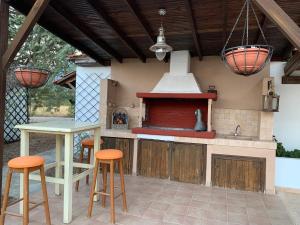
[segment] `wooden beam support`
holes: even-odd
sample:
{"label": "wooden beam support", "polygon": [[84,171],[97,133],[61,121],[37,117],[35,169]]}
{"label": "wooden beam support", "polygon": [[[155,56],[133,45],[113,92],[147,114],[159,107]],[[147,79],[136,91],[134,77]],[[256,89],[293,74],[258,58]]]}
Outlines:
{"label": "wooden beam support", "polygon": [[284,35],[293,45],[299,49],[300,49],[300,28],[277,3],[273,0],[253,0],[253,1],[258,7],[273,23],[277,25]]}
{"label": "wooden beam support", "polygon": [[300,51],[296,52],[292,58],[288,61],[284,69],[285,75],[286,76],[288,76],[292,74],[295,70],[299,69],[300,65],[300,52],[298,52]]}
{"label": "wooden beam support", "polygon": [[283,76],[282,79],[282,84],[300,84],[300,76]]}
{"label": "wooden beam support", "polygon": [[131,13],[135,18],[136,22],[137,21],[144,31],[148,38],[151,42],[153,44],[155,43],[155,39],[152,35],[152,33],[151,29],[149,25],[141,14],[139,9],[137,9],[136,5],[134,1],[135,0],[124,0],[124,1],[126,4]]}
{"label": "wooden beam support", "polygon": [[[85,36],[92,42],[96,45],[98,46],[108,54],[114,58],[121,63],[123,59],[121,55],[113,49],[103,40],[97,37],[97,35],[80,21],[77,16],[67,11],[63,6],[61,2],[54,4],[54,2],[51,2],[51,8],[54,10],[68,21],[72,26],[73,27],[75,27]],[[103,58],[101,61],[105,61]]]}
{"label": "wooden beam support", "polygon": [[[268,23],[267,19],[265,15],[264,14],[261,22],[260,25],[264,34],[266,33],[267,27],[267,23]],[[258,29],[254,43],[255,44],[259,42],[262,36],[261,33],[260,29],[258,27]]]}
{"label": "wooden beam support", "polygon": [[100,5],[99,1],[93,0],[88,0],[91,6],[105,22],[105,23],[109,25],[116,34],[121,41],[143,62],[146,62],[146,57],[142,52],[126,35],[119,27],[111,18],[103,8],[102,5]]}
{"label": "wooden beam support", "polygon": [[[95,49],[90,49],[90,48],[83,45],[82,45],[75,40],[74,40],[70,37],[66,35],[56,27],[51,25],[50,24],[42,15],[39,21],[39,25],[40,25],[55,35],[79,50],[85,53],[90,57],[94,59],[100,64],[105,65],[103,66],[107,66],[111,65],[109,60],[105,60],[98,55],[94,50]],[[21,5],[24,7],[16,9],[22,13],[22,14],[27,15],[30,10],[29,6],[25,5]],[[54,8],[48,6],[47,11],[51,12],[52,13],[57,14],[57,16],[62,16],[57,12],[53,9]],[[67,23],[68,21],[64,18]]]}
{"label": "wooden beam support", "polygon": [[187,16],[192,30],[192,34],[194,42],[195,47],[200,61],[201,59],[202,61],[202,53],[200,41],[199,34],[197,32],[196,22],[194,17],[192,8],[191,1],[189,0],[184,0],[185,6],[187,12]]}
{"label": "wooden beam support", "polygon": [[35,25],[44,11],[46,7],[48,4],[49,0],[36,0],[25,20],[24,22],[18,31],[12,42],[6,51],[3,56],[2,63],[4,67],[8,68],[10,64],[15,57],[17,53],[20,49],[32,30]]}
{"label": "wooden beam support", "polygon": [[[5,111],[5,106],[6,86],[6,76],[7,71],[6,67],[2,64],[2,59],[5,52],[7,48],[8,42],[8,25],[9,11],[9,7],[5,0],[0,0],[0,54],[0,109],[1,107],[0,114],[0,193],[2,193],[2,173],[3,165],[4,143],[4,133]],[[2,204],[2,195],[0,195],[0,207]]]}
{"label": "wooden beam support", "polygon": [[[253,0],[253,1],[260,9],[271,21],[277,25],[287,39],[298,49],[300,49],[300,28],[284,11],[274,0]],[[300,54],[295,54],[285,67],[285,75],[289,75],[299,67],[300,63],[299,64],[300,58]]]}
{"label": "wooden beam support", "polygon": [[[102,58],[96,53],[91,49],[85,46],[83,46],[79,44],[70,37],[65,35],[62,32],[58,33],[57,29],[54,27],[49,27],[49,24],[46,29],[55,35],[59,37],[63,40],[79,50],[83,52],[95,60],[100,64],[104,66],[108,66],[110,65],[110,61],[109,60],[105,60]],[[45,27],[44,22],[41,22],[41,25]]]}

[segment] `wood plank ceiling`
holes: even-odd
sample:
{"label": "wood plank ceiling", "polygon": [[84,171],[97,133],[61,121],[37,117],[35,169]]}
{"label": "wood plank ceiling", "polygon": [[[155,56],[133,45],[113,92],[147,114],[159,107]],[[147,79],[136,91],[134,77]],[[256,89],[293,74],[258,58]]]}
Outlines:
{"label": "wood plank ceiling", "polygon": [[[148,49],[155,41],[160,23],[158,12],[160,7],[167,9],[167,14],[163,20],[167,42],[175,50],[189,50],[193,56],[198,56],[200,60],[204,56],[215,55],[219,54],[241,8],[243,1],[237,0],[116,0],[52,0],[39,20],[39,24],[77,48],[81,50],[102,64],[108,65],[113,58],[122,63],[123,58],[138,58],[144,62],[149,58],[153,58],[154,54]],[[258,16],[269,43],[274,46],[274,57],[282,59],[287,57],[292,49],[291,45],[274,24],[270,21],[256,8]],[[300,0],[276,0],[280,6],[299,26],[300,22]],[[9,4],[22,13],[27,14],[35,0],[10,0]],[[254,43],[262,40],[253,16],[250,21],[250,41]],[[242,24],[240,22],[229,46],[239,45],[242,34]]]}

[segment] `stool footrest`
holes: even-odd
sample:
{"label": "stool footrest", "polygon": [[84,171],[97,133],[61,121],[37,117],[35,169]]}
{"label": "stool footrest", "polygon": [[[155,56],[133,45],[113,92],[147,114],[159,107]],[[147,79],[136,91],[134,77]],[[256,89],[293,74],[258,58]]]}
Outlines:
{"label": "stool footrest", "polygon": [[39,203],[31,203],[34,204],[33,206],[28,209],[31,210],[45,203],[45,201],[43,201]]}
{"label": "stool footrest", "polygon": [[25,199],[21,198],[17,200],[16,200],[11,203],[10,203],[8,207],[12,206],[24,200]]}
{"label": "stool footrest", "polygon": [[4,214],[11,216],[19,217],[23,217],[23,215],[11,212],[5,211]]}
{"label": "stool footrest", "polygon": [[[110,196],[110,194],[108,193],[103,192],[99,191],[101,192],[94,192],[94,195],[100,194],[101,195]],[[114,200],[115,199],[122,195],[123,194],[121,191],[120,193],[114,196]]]}
{"label": "stool footrest", "polygon": [[111,194],[107,193],[101,191],[97,192],[99,191],[96,192],[95,190],[94,195],[100,194],[101,195],[111,196],[109,195]]}

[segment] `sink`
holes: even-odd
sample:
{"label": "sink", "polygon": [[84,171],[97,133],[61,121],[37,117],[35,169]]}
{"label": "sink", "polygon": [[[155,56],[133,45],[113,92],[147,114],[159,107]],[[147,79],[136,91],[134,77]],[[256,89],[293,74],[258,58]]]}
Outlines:
{"label": "sink", "polygon": [[240,135],[236,136],[232,135],[228,135],[224,137],[227,139],[231,139],[240,140],[253,140],[253,138],[248,136],[238,136]]}

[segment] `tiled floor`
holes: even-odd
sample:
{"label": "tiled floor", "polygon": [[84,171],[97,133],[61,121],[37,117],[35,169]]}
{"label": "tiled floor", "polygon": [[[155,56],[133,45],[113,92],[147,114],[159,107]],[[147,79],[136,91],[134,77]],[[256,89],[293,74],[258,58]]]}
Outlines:
{"label": "tiled floor", "polygon": [[[295,210],[299,206],[300,200],[299,195],[295,196],[290,196],[286,194],[273,196],[261,194],[212,188],[196,185],[179,183],[166,180],[129,176],[125,176],[128,207],[128,213],[122,213],[121,198],[116,199],[116,224],[129,225],[173,225],[177,224],[190,225],[279,225],[287,225],[296,224],[291,221],[286,206],[294,209],[294,216],[300,217],[300,210]],[[89,187],[82,183],[79,193],[74,192],[73,209],[73,220],[72,225],[93,225],[91,224],[105,225],[109,224],[110,219],[109,208],[109,203],[105,209],[100,206],[100,202],[95,204],[92,218],[86,218],[88,203]],[[50,210],[53,225],[58,225],[62,224],[62,216],[63,206],[62,197],[53,195],[53,185],[48,185]],[[44,219],[43,208],[39,207],[33,211],[30,216],[31,225],[36,225],[45,224]],[[6,224],[13,225],[21,224],[20,218],[7,217]],[[40,195],[34,194],[30,199],[37,199]]]}

